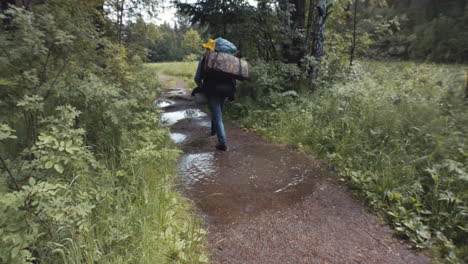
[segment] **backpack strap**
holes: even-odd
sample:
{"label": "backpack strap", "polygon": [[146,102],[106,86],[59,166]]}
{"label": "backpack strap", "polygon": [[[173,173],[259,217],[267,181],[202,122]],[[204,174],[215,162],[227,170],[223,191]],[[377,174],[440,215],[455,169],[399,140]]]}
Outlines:
{"label": "backpack strap", "polygon": [[241,60],[242,59],[238,58],[239,64],[239,73],[241,77],[242,75],[242,65]]}

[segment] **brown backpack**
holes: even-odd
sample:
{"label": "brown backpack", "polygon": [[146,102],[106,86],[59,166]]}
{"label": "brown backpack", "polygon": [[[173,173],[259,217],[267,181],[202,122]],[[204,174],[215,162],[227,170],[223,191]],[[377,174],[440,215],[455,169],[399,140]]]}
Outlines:
{"label": "brown backpack", "polygon": [[207,51],[205,55],[205,61],[203,69],[205,73],[217,73],[225,76],[231,78],[239,80],[244,80],[248,79],[249,75],[248,70],[248,63],[245,61],[232,55],[225,53],[213,51]]}

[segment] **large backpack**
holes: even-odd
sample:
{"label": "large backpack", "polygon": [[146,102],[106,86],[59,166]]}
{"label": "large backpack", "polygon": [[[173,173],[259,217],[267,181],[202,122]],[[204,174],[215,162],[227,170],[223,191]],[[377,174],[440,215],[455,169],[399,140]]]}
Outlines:
{"label": "large backpack", "polygon": [[204,72],[207,73],[217,73],[225,76],[231,78],[239,80],[244,80],[248,79],[249,75],[248,70],[248,63],[245,61],[232,55],[226,53],[213,51],[207,51],[205,55]]}
{"label": "large backpack", "polygon": [[221,74],[217,72],[210,72],[206,73],[203,84],[203,90],[209,95],[225,96],[228,97],[233,96],[235,92],[236,86],[235,80],[231,78]]}

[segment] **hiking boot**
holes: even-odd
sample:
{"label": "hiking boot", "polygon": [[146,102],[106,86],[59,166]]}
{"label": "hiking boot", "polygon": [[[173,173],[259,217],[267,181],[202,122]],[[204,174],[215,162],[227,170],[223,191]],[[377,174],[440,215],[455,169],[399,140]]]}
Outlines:
{"label": "hiking boot", "polygon": [[227,151],[228,148],[227,147],[225,144],[217,144],[216,147],[216,149],[223,151]]}

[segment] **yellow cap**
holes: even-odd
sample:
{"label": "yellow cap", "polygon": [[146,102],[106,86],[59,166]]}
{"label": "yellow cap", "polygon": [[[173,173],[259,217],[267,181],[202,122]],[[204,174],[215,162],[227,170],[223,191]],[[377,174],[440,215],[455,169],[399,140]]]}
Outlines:
{"label": "yellow cap", "polygon": [[216,41],[212,39],[209,39],[207,43],[201,44],[202,47],[212,51],[214,51],[216,46]]}

